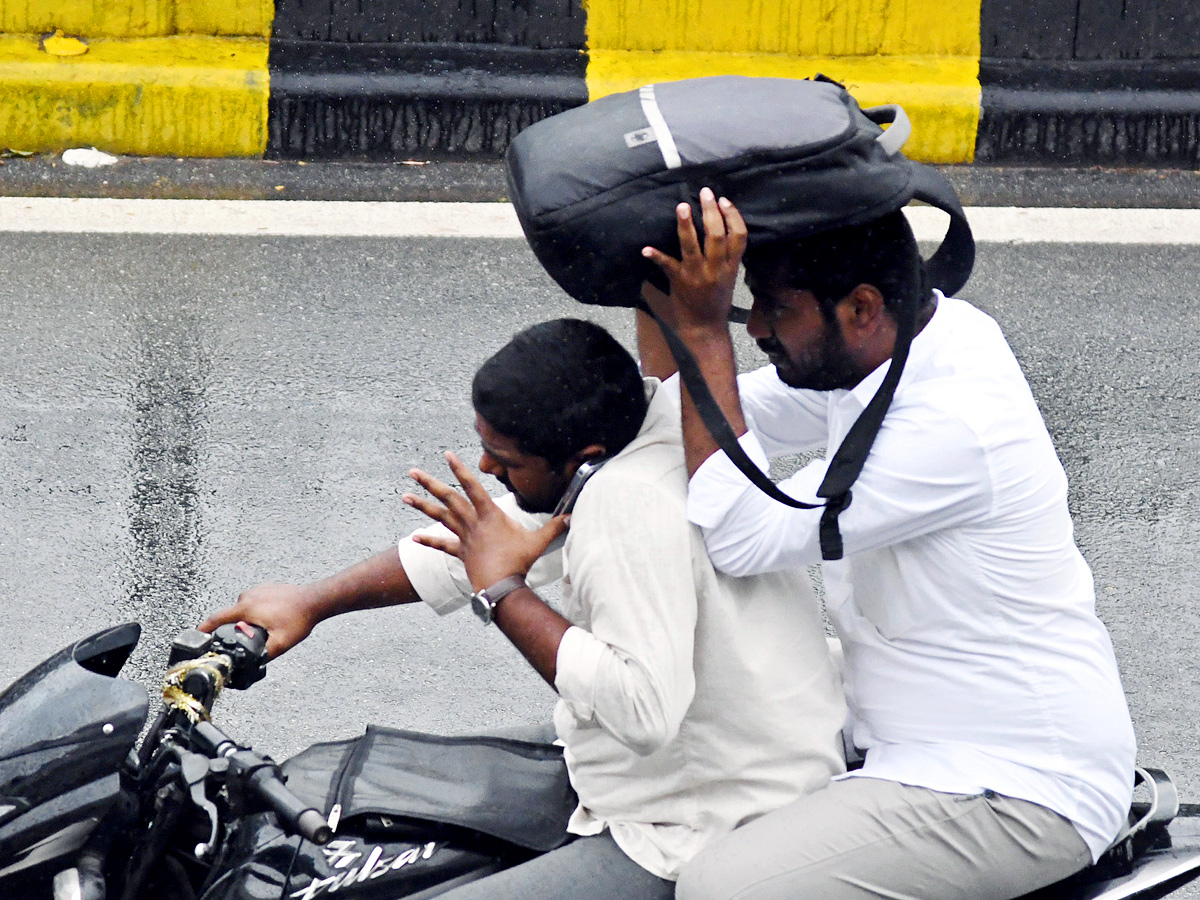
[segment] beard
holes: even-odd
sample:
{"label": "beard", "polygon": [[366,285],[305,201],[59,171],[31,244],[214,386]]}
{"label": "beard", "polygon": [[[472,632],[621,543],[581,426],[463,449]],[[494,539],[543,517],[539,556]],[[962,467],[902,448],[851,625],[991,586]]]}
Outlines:
{"label": "beard", "polygon": [[559,501],[557,497],[552,500],[544,498],[540,499],[529,497],[517,490],[507,478],[496,478],[506,490],[512,494],[519,508],[528,514],[553,513]]}
{"label": "beard", "polygon": [[756,342],[775,367],[779,378],[785,385],[793,388],[820,391],[830,391],[854,386],[861,378],[858,368],[849,351],[839,326],[827,322],[820,340],[793,358],[773,334]]}

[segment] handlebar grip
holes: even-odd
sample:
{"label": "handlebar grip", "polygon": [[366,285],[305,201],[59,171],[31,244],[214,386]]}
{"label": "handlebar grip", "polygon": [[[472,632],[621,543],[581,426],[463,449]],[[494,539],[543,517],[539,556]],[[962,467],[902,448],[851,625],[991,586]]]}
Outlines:
{"label": "handlebar grip", "polygon": [[300,800],[286,785],[277,766],[271,759],[247,748],[241,748],[216,726],[209,722],[200,722],[193,727],[192,734],[196,747],[211,759],[227,759],[230,770],[230,778],[234,778],[278,816],[283,827],[318,845],[324,845],[332,839],[333,829],[323,815]]}
{"label": "handlebar grip", "polygon": [[326,845],[332,838],[333,832],[325,816],[314,809],[309,809],[302,813],[297,821],[297,827],[300,834],[311,842],[320,845]]}
{"label": "handlebar grip", "polygon": [[289,790],[272,767],[262,767],[251,776],[250,783],[254,791],[279,817],[285,828],[299,834],[315,844],[324,845],[331,840],[333,833],[325,817],[318,811],[308,806]]}

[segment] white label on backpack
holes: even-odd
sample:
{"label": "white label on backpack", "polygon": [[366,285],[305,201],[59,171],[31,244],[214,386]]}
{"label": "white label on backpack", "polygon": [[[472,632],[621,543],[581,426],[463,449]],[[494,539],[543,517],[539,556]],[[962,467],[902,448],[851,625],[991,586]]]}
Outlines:
{"label": "white label on backpack", "polygon": [[682,166],[682,161],[666,121],[662,114],[657,101],[653,85],[647,85],[640,88],[639,95],[642,108],[662,154],[665,164],[668,169],[678,168]]}
{"label": "white label on backpack", "polygon": [[629,148],[635,148],[650,143],[656,142],[656,137],[652,128],[647,127],[624,134],[624,141]]}

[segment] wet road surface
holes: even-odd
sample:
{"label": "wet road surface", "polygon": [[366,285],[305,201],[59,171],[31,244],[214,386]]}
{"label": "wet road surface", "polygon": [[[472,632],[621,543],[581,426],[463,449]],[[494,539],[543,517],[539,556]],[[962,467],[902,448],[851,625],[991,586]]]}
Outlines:
{"label": "wet road surface", "polygon": [[[388,546],[419,521],[399,500],[413,464],[441,470],[445,448],[478,459],[467,390],[475,367],[523,325],[562,314],[594,318],[631,343],[629,314],[581,307],[561,295],[520,240],[9,233],[0,244],[0,313],[5,352],[0,355],[0,533],[0,686],[73,639],[124,620],[140,619],[147,632],[128,670],[149,687],[161,672],[170,636],[259,581],[313,579]],[[1175,776],[1185,800],[1200,801],[1200,693],[1198,581],[1193,561],[1200,546],[1200,428],[1197,424],[1200,308],[1195,289],[1200,247],[985,243],[965,297],[997,316],[1025,368],[1068,472],[1078,541],[1095,572],[1099,611],[1113,634],[1145,764],[1163,766]],[[267,679],[245,695],[227,694],[219,718],[228,731],[280,757],[310,743],[356,733],[368,722],[452,733],[547,718],[554,697],[496,631],[463,614],[443,620],[420,607],[358,614],[321,626],[310,640],[274,664]],[[762,360],[744,339],[739,350],[745,366]]]}

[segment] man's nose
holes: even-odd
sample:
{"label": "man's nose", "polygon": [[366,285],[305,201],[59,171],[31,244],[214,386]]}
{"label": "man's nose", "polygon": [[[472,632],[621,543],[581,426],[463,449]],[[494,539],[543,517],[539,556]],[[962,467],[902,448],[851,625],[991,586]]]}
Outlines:
{"label": "man's nose", "polygon": [[771,336],[771,332],[768,322],[759,302],[753,301],[746,325],[747,332],[751,338],[757,340]]}
{"label": "man's nose", "polygon": [[481,472],[497,478],[500,478],[504,471],[502,466],[486,450],[481,453],[480,460],[478,466]]}

